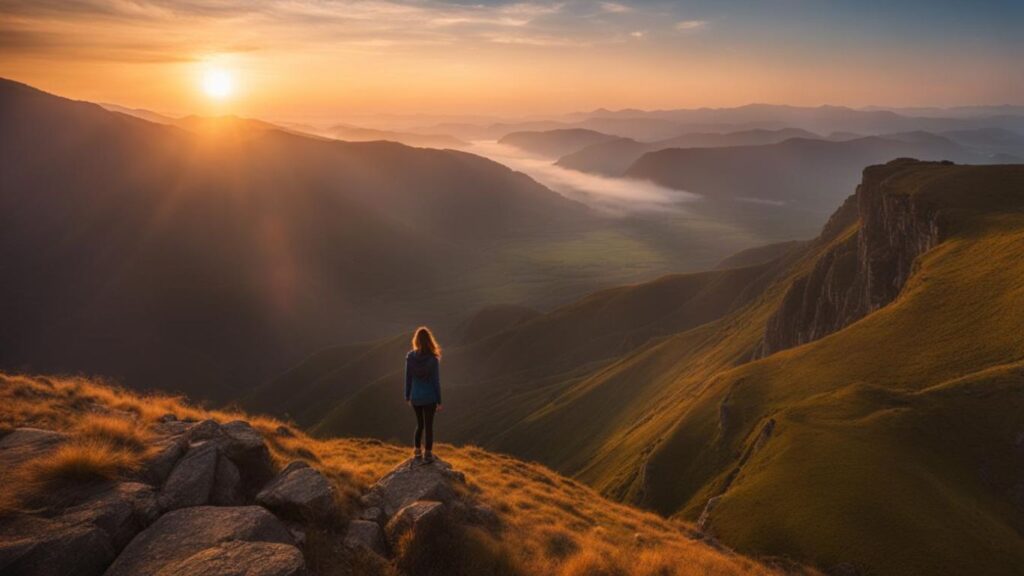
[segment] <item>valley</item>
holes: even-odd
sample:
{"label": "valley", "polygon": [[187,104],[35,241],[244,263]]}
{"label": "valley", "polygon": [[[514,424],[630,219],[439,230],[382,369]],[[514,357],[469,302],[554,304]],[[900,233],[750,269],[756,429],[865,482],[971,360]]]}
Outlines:
{"label": "valley", "polygon": [[[814,241],[745,267],[679,276],[598,293],[545,315],[510,321],[505,329],[449,349],[445,357],[446,437],[546,463],[593,486],[606,495],[694,521],[745,551],[805,558],[826,569],[848,565],[866,573],[933,573],[946,566],[1010,575],[1021,562],[1018,445],[1022,425],[1019,386],[1024,355],[1015,326],[1022,288],[1019,261],[1024,173],[1020,166],[968,166],[900,160],[866,169],[857,194],[845,202]],[[393,361],[406,347],[405,336],[372,344],[322,351],[251,398],[254,407],[277,406],[321,435],[357,435],[399,440],[407,431],[387,414],[401,413],[400,368]],[[951,542],[968,522],[980,540],[937,549],[917,539],[925,526],[928,537]],[[304,406],[301,398],[326,398],[334,408]],[[891,527],[883,540],[871,536],[874,523]],[[982,554],[994,540],[1005,555]],[[985,503],[979,513],[963,502]]]}
{"label": "valley", "polygon": [[[410,433],[399,390],[411,326],[430,323],[444,342],[445,411],[439,418],[440,435],[456,462],[488,477],[495,473],[469,464],[480,458],[545,467],[594,491],[592,496],[657,513],[678,534],[714,539],[752,558],[741,570],[873,574],[981,573],[1013,575],[1023,561],[1020,448],[1022,351],[1018,334],[1024,178],[1012,129],[969,128],[975,120],[926,120],[947,132],[813,133],[804,128],[753,128],[729,132],[691,132],[647,142],[596,131],[537,130],[492,140],[454,141],[460,149],[419,148],[382,140],[349,142],[237,116],[168,118],[134,110],[121,114],[7,81],[0,84],[0,243],[7,280],[1,288],[0,367],[9,372],[95,374],[138,390],[183,392],[216,405],[233,404],[289,422],[313,435],[302,442],[344,452],[380,474]],[[70,380],[55,387],[109,399],[101,385]],[[8,379],[8,386],[51,397],[55,384]],[[407,127],[361,133],[348,126],[353,137],[399,137]],[[592,555],[551,559],[564,572],[563,561],[593,567]],[[590,548],[623,549],[620,536]],[[17,428],[36,422],[25,415],[7,418]],[[864,118],[832,127],[865,128]],[[630,159],[605,165],[601,156]]]}
{"label": "valley", "polygon": [[341,142],[282,131],[267,123],[235,118],[188,118],[170,125],[154,123],[53,96],[7,80],[0,87],[3,104],[0,239],[9,280],[0,290],[6,321],[0,331],[0,365],[13,370],[99,373],[134,386],[180,390],[204,398],[226,400],[282,371],[313,350],[334,344],[380,338],[425,322],[451,330],[478,308],[503,303],[548,309],[600,288],[655,277],[671,270],[704,268],[739,248],[758,241],[740,233],[706,242],[703,230],[671,218],[643,219],[608,215],[557,194],[528,177],[479,156],[451,150],[413,148],[389,142]]}

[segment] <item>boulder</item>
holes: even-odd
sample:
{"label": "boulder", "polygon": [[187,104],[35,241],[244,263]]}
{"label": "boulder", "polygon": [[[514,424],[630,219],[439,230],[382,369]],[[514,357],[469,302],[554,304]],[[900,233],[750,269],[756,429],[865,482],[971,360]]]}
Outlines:
{"label": "boulder", "polygon": [[138,476],[142,481],[158,486],[162,485],[167,479],[181,457],[185,454],[188,444],[183,438],[177,437],[166,439],[158,444],[152,456],[144,462]]}
{"label": "boulder", "polygon": [[0,439],[0,469],[8,470],[29,460],[42,455],[55,449],[67,439],[67,435],[59,432],[25,427],[27,428],[17,428]]}
{"label": "boulder", "polygon": [[187,442],[186,434],[191,426],[189,423],[181,421],[171,421],[167,422],[158,422],[151,425],[150,429],[157,435],[166,438],[180,438]]}
{"label": "boulder", "polygon": [[444,504],[437,501],[416,501],[402,508],[389,522],[385,530],[389,545],[395,549],[402,538],[409,534],[414,541],[421,538],[424,534],[437,528],[444,518]]}
{"label": "boulder", "polygon": [[350,523],[343,541],[346,547],[357,549],[366,549],[380,556],[384,556],[386,552],[384,533],[381,527],[377,522],[364,520],[356,520]]}
{"label": "boulder", "polygon": [[220,436],[221,432],[221,425],[213,419],[207,419],[192,425],[188,428],[187,437],[190,443],[200,442],[207,440],[211,440]]}
{"label": "boulder", "polygon": [[232,421],[223,425],[222,430],[226,438],[224,450],[231,458],[244,460],[254,458],[259,459],[265,454],[270,454],[261,434],[248,423],[243,421]]}
{"label": "boulder", "polygon": [[[106,572],[106,576],[148,576],[156,574],[179,574],[174,567],[203,565],[198,561],[214,562],[213,557],[236,554],[237,550],[224,550],[221,545],[232,541],[274,543],[294,546],[292,538],[286,526],[264,508],[257,506],[230,507],[197,506],[168,512],[132,540]],[[196,564],[187,564],[191,558],[210,549],[216,550],[196,560]],[[216,570],[208,574],[220,574]],[[186,575],[192,572],[179,572]]]}
{"label": "boulder", "polygon": [[115,551],[106,532],[98,527],[87,523],[74,525],[57,520],[26,516],[17,516],[0,519],[0,573],[12,576],[99,576],[115,557]]}
{"label": "boulder", "polygon": [[220,449],[238,468],[240,473],[243,491],[250,495],[273,478],[274,472],[270,452],[261,434],[248,423],[243,421],[232,421],[221,426],[221,434],[216,441]]}
{"label": "boulder", "polygon": [[218,458],[218,451],[212,443],[203,443],[190,447],[186,454],[175,466],[164,485],[159,496],[160,507],[164,510],[173,510],[193,506],[199,506],[209,502],[215,478]]}
{"label": "boulder", "polygon": [[370,495],[366,498],[367,502],[378,501],[386,516],[390,518],[399,510],[411,503],[421,500],[432,500],[445,503],[450,502],[458,496],[453,485],[465,482],[462,474],[452,470],[451,465],[438,459],[429,464],[425,464],[410,458],[381,479],[371,488]]}
{"label": "boulder", "polygon": [[210,502],[215,505],[226,506],[232,506],[241,504],[243,500],[241,492],[241,476],[238,468],[225,454],[219,454],[217,461],[214,481],[210,496]]}
{"label": "boulder", "polygon": [[327,479],[319,472],[300,461],[295,461],[286,466],[275,479],[270,482],[256,497],[257,502],[283,517],[297,520],[314,521],[326,518],[334,512],[334,491]]}
{"label": "boulder", "polygon": [[155,576],[301,576],[306,574],[304,557],[297,547],[287,544],[262,542],[229,541],[203,550],[182,560],[165,565]]}
{"label": "boulder", "polygon": [[68,525],[90,524],[100,528],[106,533],[114,550],[119,552],[138,533],[155,521],[159,514],[156,493],[151,486],[134,482],[123,482],[114,485],[82,503],[64,511],[58,520]]}
{"label": "boulder", "polygon": [[382,509],[376,506],[372,506],[362,510],[359,516],[360,519],[374,522],[382,525],[386,523],[387,519]]}

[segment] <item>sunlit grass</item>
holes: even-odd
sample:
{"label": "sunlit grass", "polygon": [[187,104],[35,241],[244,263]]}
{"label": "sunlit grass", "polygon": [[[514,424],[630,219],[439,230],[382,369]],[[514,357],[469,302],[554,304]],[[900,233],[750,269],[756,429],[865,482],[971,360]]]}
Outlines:
{"label": "sunlit grass", "polygon": [[[718,550],[692,538],[692,526],[608,501],[590,489],[537,464],[524,462],[476,448],[440,445],[437,453],[467,475],[469,493],[495,510],[504,523],[499,535],[474,527],[433,535],[430,543],[401,543],[398,564],[419,574],[554,574],[665,575],[768,574],[777,573],[765,565]],[[264,435],[278,466],[299,458],[322,471],[337,488],[342,509],[339,525],[356,509],[358,498],[377,479],[409,456],[409,449],[374,440],[348,439],[315,439],[277,419],[226,410],[208,410],[169,396],[143,395],[80,378],[38,378],[0,375],[0,423],[7,432],[14,427],[31,426],[70,433],[67,443],[12,470],[3,471],[3,510],[30,509],[55,504],[49,495],[67,488],[125,477],[142,464],[159,417],[170,413],[181,419],[247,420]],[[333,535],[317,533],[307,554],[326,554]],[[288,434],[277,433],[281,426],[288,427]],[[440,569],[436,558],[445,558]],[[315,557],[313,563],[330,561]]]}

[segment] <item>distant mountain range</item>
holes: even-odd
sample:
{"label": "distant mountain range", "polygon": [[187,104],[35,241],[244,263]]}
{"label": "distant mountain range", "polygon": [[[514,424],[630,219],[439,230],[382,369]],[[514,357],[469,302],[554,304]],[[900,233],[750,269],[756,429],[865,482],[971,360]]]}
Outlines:
{"label": "distant mountain range", "polygon": [[788,128],[805,130],[817,134],[848,132],[867,136],[895,132],[923,131],[938,132],[996,127],[1024,134],[1024,109],[1019,106],[986,106],[943,109],[857,109],[839,106],[804,107],[779,105],[752,104],[738,107],[665,110],[597,110],[541,119],[491,122],[478,118],[470,122],[449,122],[411,126],[403,130],[408,132],[449,134],[465,140],[498,139],[511,132],[565,129],[585,129],[645,142],[669,139],[688,133],[733,132],[757,129],[776,130]]}
{"label": "distant mountain range", "polygon": [[558,129],[545,131],[526,131],[509,133],[498,140],[499,143],[514,146],[523,150],[542,156],[557,158],[583,148],[617,139],[617,137],[592,130],[582,129]]}
{"label": "distant mountain range", "polygon": [[584,172],[612,176],[623,176],[633,163],[646,153],[671,148],[705,148],[773,144],[792,138],[820,138],[815,134],[800,129],[786,128],[777,130],[758,129],[724,133],[691,133],[664,140],[652,142],[641,142],[627,138],[610,138],[598,143],[567,152],[556,162],[559,166]]}
{"label": "distant mountain range", "polygon": [[343,124],[338,124],[319,132],[337,139],[354,142],[383,140],[397,142],[410,146],[436,148],[462,148],[468,146],[468,143],[452,136],[441,134],[419,134],[367,128]]}
{"label": "distant mountain range", "polygon": [[408,133],[362,127],[345,124],[337,124],[324,129],[305,124],[289,123],[275,123],[233,116],[208,117],[193,115],[177,118],[143,109],[135,109],[112,104],[101,104],[106,109],[157,123],[171,125],[195,131],[256,130],[276,130],[309,136],[315,136],[353,142],[385,141],[398,142],[409,146],[439,148],[463,148],[469,145],[465,141],[443,134],[426,134]]}
{"label": "distant mountain range", "polygon": [[949,160],[960,163],[983,164],[993,162],[990,156],[962,146],[946,138],[929,133],[919,132],[891,137],[867,137],[841,141],[794,138],[770,145],[709,148],[670,148],[644,154],[623,175],[628,178],[645,179],[668,187],[700,194],[712,202],[730,200],[784,204],[819,213],[826,213],[840,201],[856,183],[864,166],[885,162],[894,158],[909,157],[927,160]]}

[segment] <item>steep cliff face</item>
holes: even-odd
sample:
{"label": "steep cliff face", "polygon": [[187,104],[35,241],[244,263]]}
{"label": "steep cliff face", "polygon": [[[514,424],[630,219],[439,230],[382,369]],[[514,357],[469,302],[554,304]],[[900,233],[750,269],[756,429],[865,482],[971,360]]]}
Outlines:
{"label": "steep cliff face", "polygon": [[911,274],[915,260],[942,239],[941,213],[937,206],[903,190],[894,190],[888,184],[893,177],[923,163],[910,159],[898,159],[883,165],[867,167],[856,193],[830,219],[817,242],[831,246],[814,264],[808,273],[796,279],[788,290],[779,308],[770,319],[758,355],[763,356],[815,340],[839,330],[894,300]]}

